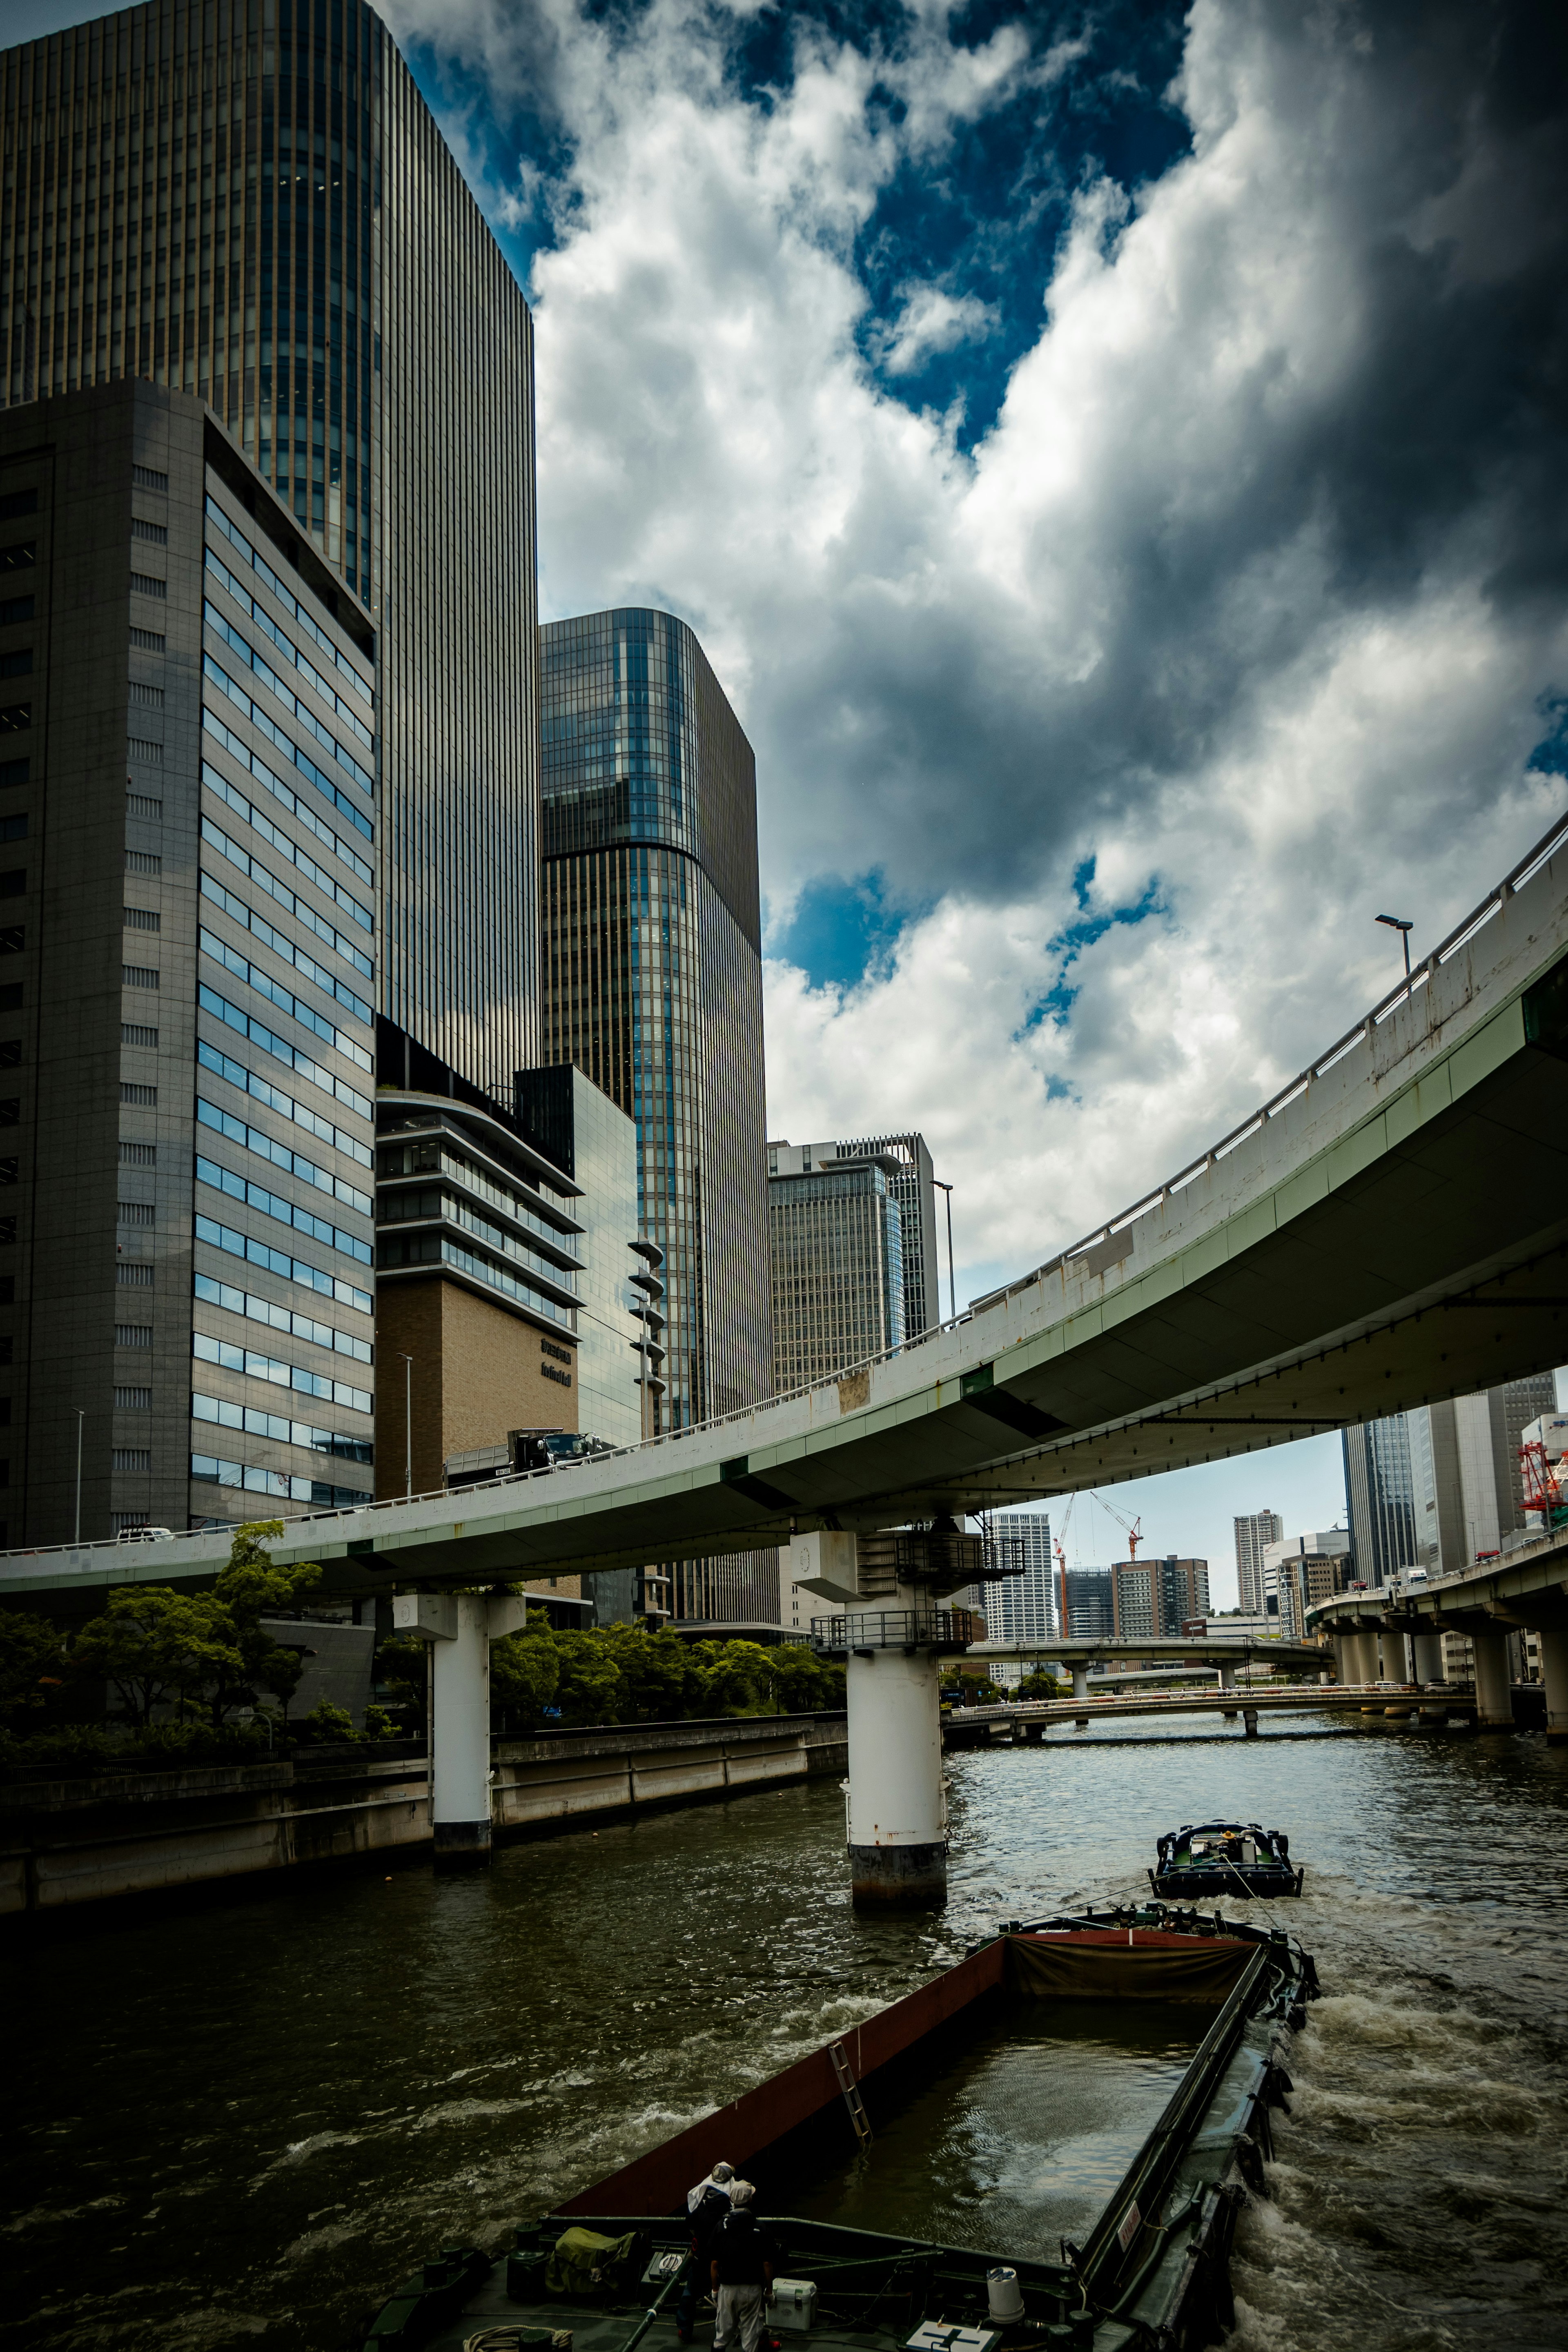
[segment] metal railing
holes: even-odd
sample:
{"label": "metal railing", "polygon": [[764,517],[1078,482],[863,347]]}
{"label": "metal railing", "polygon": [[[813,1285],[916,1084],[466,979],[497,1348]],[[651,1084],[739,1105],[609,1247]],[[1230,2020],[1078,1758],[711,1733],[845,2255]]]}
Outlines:
{"label": "metal railing", "polygon": [[[1378,1028],[1405,1003],[1412,1000],[1559,851],[1568,847],[1568,817],[1566,813],[1437,946],[1325,1052],[1209,1149],[1166,1181],[1024,1276],[971,1303],[963,1313],[933,1325],[909,1340],[766,1398],[595,1457],[595,1462],[679,1444],[688,1438],[753,1420],[757,1412],[826,1391],[959,1329],[1000,1303],[1079,1261],[1212,1168],[1281,1113],[1357,1047],[1373,1040]],[[354,1517],[446,1498],[450,1491],[443,1487],[411,1496],[383,1498],[362,1506],[303,1514],[288,1527]],[[90,1543],[40,1546],[0,1557],[28,1558],[71,1552],[114,1552],[113,1538]],[[500,1487],[562,1473],[558,1470],[524,1472],[491,1483]],[[202,1539],[211,1530],[187,1530],[172,1540]]]}
{"label": "metal railing", "polygon": [[921,1649],[967,1650],[973,1639],[973,1615],[964,1610],[887,1610],[811,1620],[812,1649],[824,1655],[883,1650],[912,1651]]}

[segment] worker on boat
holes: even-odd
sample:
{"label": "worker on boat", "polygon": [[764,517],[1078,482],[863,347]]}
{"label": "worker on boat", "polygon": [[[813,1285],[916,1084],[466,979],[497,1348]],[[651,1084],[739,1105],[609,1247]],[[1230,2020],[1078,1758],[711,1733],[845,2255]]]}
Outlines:
{"label": "worker on boat", "polygon": [[733,2168],[722,2159],[716,2161],[707,2175],[688,2191],[687,2204],[691,2231],[691,2255],[683,2278],[676,2312],[677,2336],[682,2345],[690,2343],[695,2326],[698,2296],[707,2290],[711,2257],[711,2242],[715,2231],[730,2211]]}
{"label": "worker on boat", "polygon": [[753,2185],[737,2179],[731,2185],[729,2213],[721,2219],[711,2241],[710,2278],[717,2303],[713,2352],[726,2352],[739,2341],[740,2352],[758,2352],[762,2341],[766,2301],[774,2275],[774,2245],[755,2211]]}

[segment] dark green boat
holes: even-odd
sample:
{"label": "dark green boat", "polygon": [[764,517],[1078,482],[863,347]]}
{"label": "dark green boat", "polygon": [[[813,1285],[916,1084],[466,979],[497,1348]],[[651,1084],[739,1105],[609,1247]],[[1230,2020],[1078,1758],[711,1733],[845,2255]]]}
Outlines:
{"label": "dark green boat", "polygon": [[[808,2339],[817,2352],[1195,2352],[1233,2323],[1228,2260],[1237,2218],[1249,2195],[1264,2195],[1271,2114],[1291,2088],[1283,2056],[1318,1990],[1312,1959],[1286,1932],[1151,1905],[1004,1926],[941,1976],[535,2221],[517,2228],[510,2249],[445,2248],[353,2339],[374,2352],[675,2352],[676,2312],[692,2255],[686,2197],[721,2158],[749,2177],[780,2251],[766,2333]],[[993,2147],[1016,2177],[1009,2190],[973,2174],[945,2181],[933,2103],[952,2095],[947,2148],[972,2144],[975,2101],[1002,2085]],[[694,2334],[700,2352],[711,2334],[711,2309],[702,2309]],[[1086,2088],[1102,2127],[1084,2134]],[[1042,2165],[1040,2141],[1059,2143]]]}
{"label": "dark green boat", "polygon": [[1183,1827],[1160,1838],[1157,1866],[1148,1874],[1152,1891],[1160,1898],[1185,1902],[1300,1896],[1305,1870],[1289,1864],[1288,1835],[1279,1830],[1264,1831],[1259,1824],[1216,1822]]}

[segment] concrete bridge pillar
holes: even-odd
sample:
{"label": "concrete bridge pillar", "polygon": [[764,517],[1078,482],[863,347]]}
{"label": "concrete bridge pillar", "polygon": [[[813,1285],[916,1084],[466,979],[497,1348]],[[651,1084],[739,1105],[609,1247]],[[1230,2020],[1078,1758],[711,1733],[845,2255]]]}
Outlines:
{"label": "concrete bridge pillar", "polygon": [[1546,1701],[1548,1742],[1554,1745],[1568,1745],[1568,1626],[1560,1624],[1542,1629],[1539,1635]]}
{"label": "concrete bridge pillar", "polygon": [[1444,1680],[1444,1667],[1441,1635],[1435,1633],[1418,1633],[1411,1637],[1414,1678],[1420,1686],[1426,1687]]}
{"label": "concrete bridge pillar", "polygon": [[1236,1669],[1233,1664],[1222,1663],[1218,1669],[1219,1687],[1223,1690],[1233,1690],[1236,1686]]}
{"label": "concrete bridge pillar", "polygon": [[526,1619],[526,1597],[407,1593],[394,1598],[394,1626],[425,1640],[429,1646],[431,1811],[436,1870],[449,1870],[488,1866],[491,1847],[489,1643],[520,1628]]}
{"label": "concrete bridge pillar", "polygon": [[1507,1635],[1503,1633],[1477,1631],[1473,1635],[1478,1729],[1511,1729],[1513,1722],[1508,1658]]}
{"label": "concrete bridge pillar", "polygon": [[1072,1685],[1072,1695],[1075,1699],[1082,1700],[1087,1698],[1089,1694],[1089,1663],[1074,1661],[1071,1665]]}
{"label": "concrete bridge pillar", "polygon": [[879,1649],[847,1658],[847,1682],[848,1764],[847,1840],[854,1903],[867,1908],[940,1908],[946,1901],[946,1805],[942,1763],[939,1661],[931,1655],[907,1654],[900,1649]]}

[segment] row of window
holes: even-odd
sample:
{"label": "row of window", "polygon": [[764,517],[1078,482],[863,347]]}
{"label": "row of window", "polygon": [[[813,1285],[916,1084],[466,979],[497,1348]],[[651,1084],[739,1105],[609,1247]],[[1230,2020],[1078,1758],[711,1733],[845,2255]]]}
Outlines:
{"label": "row of window", "polygon": [[374,1307],[372,1295],[348,1280],[277,1249],[260,1240],[198,1213],[195,1219],[195,1238],[216,1248],[369,1315]]}
{"label": "row of window", "polygon": [[374,837],[372,823],[343,792],[252,699],[210,654],[204,654],[203,674],[249,721],[368,838]]}
{"label": "row of window", "polygon": [[292,594],[261,555],[209,492],[206,501],[206,514],[242,560],[253,569],[282,607],[298,620],[308,635],[330,656],[338,670],[368,706],[373,706],[372,690],[353,666]]}
{"label": "row of window", "polygon": [[206,1456],[192,1452],[190,1474],[193,1483],[205,1483],[307,1503],[320,1508],[354,1509],[367,1505],[373,1497],[367,1491],[339,1486],[329,1483]]}
{"label": "row of window", "polygon": [[488,1247],[571,1291],[576,1291],[576,1274],[543,1258],[504,1230],[494,1226],[471,1207],[461,1194],[442,1188],[383,1195],[377,1205],[378,1221],[384,1224],[440,1218],[458,1224]]}
{"label": "row of window", "polygon": [[193,1335],[193,1355],[196,1360],[332,1402],[368,1414],[374,1411],[372,1393],[282,1360],[278,1360],[198,1331]]}
{"label": "row of window", "polygon": [[354,1234],[336,1227],[301,1205],[276,1194],[226,1168],[198,1156],[196,1161],[196,1181],[231,1197],[365,1264],[373,1263],[371,1247]]}
{"label": "row of window", "polygon": [[[316,913],[308,901],[283,884],[259,858],[251,856],[211,819],[204,814],[201,820],[201,838],[239,871],[257,883],[261,891],[337,952],[368,981],[374,980],[374,963],[369,954],[340,931],[327,919]],[[293,961],[300,961],[300,950],[294,950]]]}
{"label": "row of window", "polygon": [[[320,816],[307,800],[295,793],[257,753],[252,752],[209,706],[203,703],[203,729],[275,799],[366,885],[374,885],[374,873],[370,865]],[[345,803],[345,810],[367,838],[372,837],[373,828],[350,803]],[[212,779],[204,764],[204,782]]]}
{"label": "row of window", "polygon": [[195,1106],[196,1122],[222,1134],[229,1140],[362,1214],[370,1215],[374,1205],[370,1195],[276,1139],[198,1095]]}
{"label": "row of window", "polygon": [[288,963],[292,965],[368,1027],[374,1017],[370,1004],[268,922],[262,914],[229,890],[213,875],[204,868],[200,877],[201,895],[217,906]]}
{"label": "row of window", "polygon": [[[204,982],[198,987],[198,1003],[233,1030],[368,1121],[372,1118],[373,1103],[347,1082],[279,1035]],[[122,1027],[122,1041],[157,1043],[157,1031],[140,1033],[136,1038],[127,1038]]]}
{"label": "row of window", "polygon": [[192,1397],[192,1414],[195,1419],[296,1445],[341,1459],[369,1465],[374,1459],[374,1443],[369,1437],[328,1430],[260,1409],[196,1393]]}
{"label": "row of window", "polygon": [[295,694],[211,602],[204,599],[204,621],[282,707],[361,787],[367,796],[374,797],[374,775],[355,758],[300,698]]}
{"label": "row of window", "polygon": [[[330,709],[333,709],[367,748],[374,749],[372,730],[351,706],[273,621],[260,604],[255,601],[210,547],[205,551],[205,568],[288,662],[301,674]],[[212,605],[205,604],[206,614],[216,620]]]}
{"label": "row of window", "polygon": [[336,1048],[355,1065],[368,1072],[374,1070],[374,1056],[354,1040],[281,985],[270,980],[266,971],[204,927],[198,931],[201,950],[236,978],[248,984],[257,993]]}
{"label": "row of window", "polygon": [[374,1360],[371,1341],[273,1301],[198,1273],[194,1278],[195,1296],[205,1303],[296,1337],[369,1365]]}
{"label": "row of window", "polygon": [[204,1040],[198,1043],[198,1062],[230,1083],[367,1168],[372,1164],[372,1150],[354,1136],[319,1115],[254,1071],[222,1053],[220,1049]]}
{"label": "row of window", "polygon": [[[227,782],[209,761],[202,761],[202,781],[232,812],[279,853],[365,931],[374,932],[374,915],[351,891],[314,860],[306,850],[279,828],[238,790]],[[316,828],[342,856],[345,849],[328,827],[317,821]],[[368,870],[354,853],[346,854],[355,871],[363,869],[368,882]],[[279,793],[291,802],[295,799],[280,786]]]}
{"label": "row of window", "polygon": [[575,1312],[533,1290],[500,1266],[465,1249],[446,1235],[429,1233],[380,1237],[376,1262],[381,1269],[393,1270],[413,1265],[443,1265],[467,1275],[510,1299],[568,1330],[575,1331]]}

